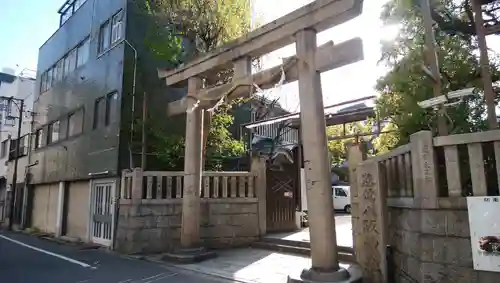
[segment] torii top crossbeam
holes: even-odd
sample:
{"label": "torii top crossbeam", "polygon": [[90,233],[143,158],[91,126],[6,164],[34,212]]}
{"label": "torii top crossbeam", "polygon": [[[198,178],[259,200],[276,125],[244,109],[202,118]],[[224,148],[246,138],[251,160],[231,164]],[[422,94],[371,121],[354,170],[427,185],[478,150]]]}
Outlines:
{"label": "torii top crossbeam", "polygon": [[190,77],[200,75],[216,67],[230,63],[234,60],[244,56],[258,57],[293,43],[295,33],[303,29],[312,28],[319,32],[343,23],[361,14],[362,8],[362,0],[317,0],[296,10],[241,37],[231,42],[216,49],[202,57],[196,59],[190,62],[185,65],[170,71],[159,71],[159,78],[166,78],[167,85],[173,85],[183,81]]}
{"label": "torii top crossbeam", "polygon": [[[179,85],[185,85],[186,80],[192,77],[207,77],[215,71],[234,67],[235,71],[232,83],[207,89],[198,90],[194,96],[203,102],[217,100],[225,93],[231,93],[231,99],[250,94],[250,87],[256,81],[265,86],[260,89],[271,88],[281,77],[276,75],[276,71],[280,74],[281,66],[276,67],[257,74],[251,75],[251,71],[248,63],[250,59],[261,56],[295,42],[295,34],[301,30],[312,29],[319,32],[341,24],[360,15],[362,11],[363,0],[317,0],[312,2],[225,45],[211,52],[173,70],[158,70],[158,77],[166,80],[166,84],[170,86]],[[363,59],[362,42],[358,37],[338,45],[333,46],[333,42],[329,42],[319,47],[316,56],[318,71],[323,72],[358,61]],[[287,65],[284,69],[287,82],[297,81],[296,56],[285,59]],[[175,115],[186,111],[187,107],[185,100],[180,100],[169,104],[169,115]],[[238,75],[236,69],[240,70]],[[237,64],[247,60],[242,64]]]}

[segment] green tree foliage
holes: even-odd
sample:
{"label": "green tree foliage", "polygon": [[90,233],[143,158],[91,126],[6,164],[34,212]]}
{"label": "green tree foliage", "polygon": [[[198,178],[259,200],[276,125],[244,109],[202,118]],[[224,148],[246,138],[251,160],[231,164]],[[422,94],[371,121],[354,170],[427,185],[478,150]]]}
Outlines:
{"label": "green tree foliage", "polygon": [[[218,109],[216,114],[213,116],[211,126],[209,130],[205,156],[206,159],[205,164],[207,170],[222,170],[224,160],[229,157],[234,157],[241,156],[244,152],[244,144],[240,141],[233,138],[229,129],[233,122],[233,117],[231,114],[231,105],[224,105]],[[185,139],[182,135],[166,133],[158,124],[153,121],[148,121],[148,131],[153,140],[151,143],[157,156],[162,162],[165,170],[183,170],[184,150]]]}
{"label": "green tree foliage", "polygon": [[[137,0],[138,6],[154,23],[154,27],[147,31],[145,43],[158,59],[165,62],[171,62],[174,66],[180,64],[209,51],[220,45],[245,34],[250,29],[250,0]],[[229,130],[234,119],[231,113],[232,104],[220,107],[209,121],[210,125],[205,154],[207,169],[216,170],[221,169],[222,160],[228,157],[241,156],[244,151],[243,143],[233,138]],[[177,170],[182,167],[184,152],[184,140],[183,135],[170,133],[154,125],[155,121],[149,121],[148,127],[152,136],[152,145],[153,149],[169,170]],[[231,69],[220,73],[216,76],[214,82],[207,82],[207,84],[218,83],[231,77]]]}
{"label": "green tree foliage", "polygon": [[228,128],[233,124],[234,118],[230,113],[231,109],[231,105],[222,105],[217,111],[217,113],[212,117],[211,126],[208,135],[206,149],[206,168],[213,170],[223,170],[222,161],[227,157],[241,156],[245,151],[243,142],[234,139]]}
{"label": "green tree foliage", "polygon": [[[358,142],[362,140],[367,141],[371,140],[374,137],[370,135],[361,135],[364,134],[369,134],[373,133],[373,121],[370,120],[365,123],[357,122],[344,125],[338,125],[327,127],[326,131],[327,135],[330,139],[328,142],[328,147],[330,162],[333,167],[337,167],[344,163],[347,158],[346,144],[356,142]],[[335,138],[333,140],[330,138]]]}
{"label": "green tree foliage", "polygon": [[[413,0],[392,0],[384,6],[381,18],[387,24],[399,24],[401,28],[399,36],[392,42],[384,42],[382,48],[382,59],[391,69],[387,74],[378,80],[376,87],[381,94],[377,102],[377,109],[382,119],[389,120],[398,130],[396,136],[391,137],[391,143],[397,140],[397,144],[408,143],[409,135],[421,130],[436,130],[436,112],[431,109],[421,109],[416,103],[433,97],[431,80],[422,72],[424,37],[422,21],[419,10],[413,4]],[[443,84],[443,93],[455,90],[471,87],[481,87],[479,63],[476,54],[476,43],[468,38],[454,35],[436,28],[435,35],[438,46],[438,55]],[[486,129],[484,97],[477,95],[465,99],[461,102],[447,108],[447,118],[451,133],[463,133]],[[440,0],[434,7],[439,8],[439,13],[450,15],[454,17],[466,17],[466,10],[456,8],[456,1],[446,0]],[[490,58],[493,80],[497,81],[499,77],[497,57]]]}
{"label": "green tree foliage", "polygon": [[250,0],[135,0],[141,3],[141,7],[154,21],[157,27],[150,31],[151,36],[147,41],[151,48],[160,56],[165,56],[168,61],[175,60],[179,63],[211,50],[220,45],[236,38],[246,33],[250,27]]}

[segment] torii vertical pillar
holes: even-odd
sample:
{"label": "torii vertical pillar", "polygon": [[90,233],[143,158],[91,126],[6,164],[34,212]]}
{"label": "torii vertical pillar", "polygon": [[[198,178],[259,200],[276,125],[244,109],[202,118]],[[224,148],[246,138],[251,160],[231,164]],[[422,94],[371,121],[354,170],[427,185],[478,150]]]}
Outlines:
{"label": "torii vertical pillar", "polygon": [[191,77],[188,81],[188,93],[187,97],[188,105],[186,116],[185,158],[184,163],[184,183],[183,188],[181,234],[181,248],[165,255],[163,259],[183,263],[191,263],[200,261],[215,256],[214,252],[209,252],[205,250],[200,241],[200,196],[203,160],[203,125],[204,109],[195,106],[197,102],[194,95],[202,88],[202,79],[195,77]]}
{"label": "torii vertical pillar", "polygon": [[196,92],[201,89],[202,82],[200,78],[193,77],[188,80],[188,110],[186,114],[185,158],[184,163],[184,182],[183,191],[182,214],[181,239],[181,246],[184,248],[193,248],[197,246],[200,239],[200,191],[201,185],[203,157],[202,158],[203,136],[203,109],[195,106],[197,100],[193,97]]}
{"label": "torii vertical pillar", "polygon": [[298,61],[300,110],[301,128],[301,134],[303,145],[304,166],[306,182],[308,214],[311,245],[311,255],[312,265],[310,269],[303,270],[300,276],[289,275],[288,282],[360,282],[361,278],[360,274],[352,274],[347,270],[339,267],[332,194],[330,170],[330,165],[328,159],[326,127],[320,75],[317,71],[315,60],[317,45],[316,30],[308,29],[296,33],[296,49]]}

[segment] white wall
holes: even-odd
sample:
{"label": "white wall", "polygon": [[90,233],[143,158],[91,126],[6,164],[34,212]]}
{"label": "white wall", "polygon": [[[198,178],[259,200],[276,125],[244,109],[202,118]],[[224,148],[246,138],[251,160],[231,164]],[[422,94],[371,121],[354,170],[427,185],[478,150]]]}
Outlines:
{"label": "white wall", "polygon": [[[33,108],[35,85],[36,80],[29,77],[17,76],[12,83],[3,82],[5,81],[0,82],[0,97],[13,97],[19,99],[24,99],[24,106],[23,121],[21,129],[21,136],[29,133],[31,125],[31,112]],[[11,137],[13,139],[17,138],[18,119],[7,119],[7,116],[19,117],[19,109],[12,102],[10,106],[11,111],[9,115],[8,111],[9,107],[8,102],[0,98],[0,124],[0,142],[7,140]],[[6,162],[8,158],[8,145],[7,148],[7,153],[4,157],[0,155],[0,176],[7,176],[7,169]],[[1,143],[0,145],[0,152],[1,150]]]}

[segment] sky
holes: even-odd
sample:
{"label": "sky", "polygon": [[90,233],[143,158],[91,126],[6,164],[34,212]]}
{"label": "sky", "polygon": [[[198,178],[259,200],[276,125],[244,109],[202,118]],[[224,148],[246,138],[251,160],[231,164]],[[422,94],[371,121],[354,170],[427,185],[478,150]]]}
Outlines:
{"label": "sky", "polygon": [[[317,41],[319,45],[331,40],[336,44],[357,37],[363,39],[364,60],[338,69],[321,74],[324,103],[325,106],[349,100],[368,96],[376,94],[373,88],[377,79],[387,71],[386,67],[377,65],[380,55],[380,40],[390,40],[397,35],[397,29],[393,27],[384,27],[379,19],[381,9],[386,0],[370,0],[364,2],[363,13],[358,17],[341,25],[318,34]],[[260,22],[264,24],[285,15],[298,8],[313,1],[311,0],[255,0],[254,13]],[[278,98],[281,105],[286,109],[292,112],[300,111],[298,95],[298,83],[294,82],[264,94],[272,98]],[[287,57],[295,54],[295,46],[291,45],[270,54],[264,59],[264,69],[281,63],[283,57]]]}
{"label": "sky", "polygon": [[18,0],[14,1],[0,0],[1,4],[0,13],[0,71],[5,67],[13,68],[18,72],[25,68],[32,69],[36,69],[38,54],[38,48],[57,30],[59,22],[57,11],[64,2],[63,0]]}
{"label": "sky", "polygon": [[[341,42],[356,37],[361,37],[363,41],[365,60],[322,74],[322,82],[324,102],[325,106],[344,101],[377,94],[373,88],[378,77],[382,76],[388,70],[382,65],[377,65],[380,55],[380,40],[390,40],[397,34],[397,29],[393,27],[384,27],[379,19],[381,7],[388,0],[365,0],[363,11],[361,16],[337,27],[323,32],[318,35],[318,45],[328,41]],[[57,29],[59,24],[59,17],[57,11],[65,0],[20,0],[14,1],[0,0],[2,2],[0,12],[0,35],[2,39],[0,46],[0,70],[4,67],[10,67],[19,72],[25,68],[36,69],[38,49]],[[286,14],[312,1],[313,0],[254,0],[253,15],[260,24],[265,24]],[[291,112],[299,111],[298,87],[296,82],[265,93],[270,97],[278,97],[281,104]],[[289,46],[268,55],[264,58],[264,69],[281,63],[281,58],[295,54],[295,46]],[[493,49],[500,50],[500,37],[488,38],[488,46]]]}

